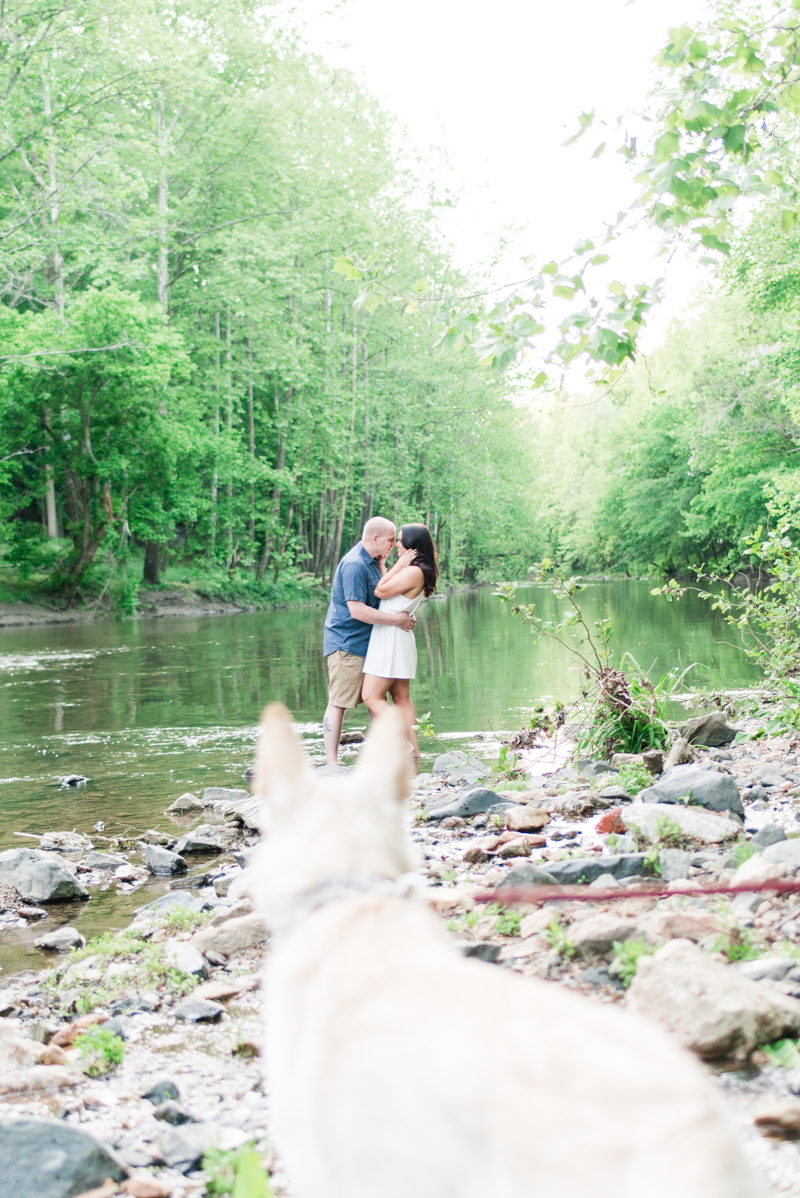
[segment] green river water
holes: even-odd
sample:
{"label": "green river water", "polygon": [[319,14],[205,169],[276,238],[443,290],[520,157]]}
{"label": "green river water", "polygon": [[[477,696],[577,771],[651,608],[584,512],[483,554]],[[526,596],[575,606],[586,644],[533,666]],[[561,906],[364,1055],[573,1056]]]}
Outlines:
{"label": "green river water", "polygon": [[[211,785],[238,786],[251,759],[259,710],[269,701],[281,699],[292,711],[312,756],[322,761],[321,720],[326,698],[321,642],[324,607],[228,617],[132,621],[0,630],[0,849],[36,844],[14,833],[70,829],[91,833],[96,820],[105,821],[105,836],[128,835],[152,827],[175,828],[162,812],[177,795]],[[568,699],[578,678],[564,649],[551,643],[535,644],[529,632],[487,588],[429,601],[422,609],[416,631],[420,665],[412,691],[419,713],[429,711],[439,739],[423,742],[423,758],[470,741],[474,732],[518,728],[532,704],[544,696]],[[696,684],[744,686],[758,679],[718,616],[690,595],[676,605],[652,596],[647,582],[611,582],[591,585],[582,597],[588,619],[611,617],[617,643],[657,676],[677,664],[703,663],[692,675]],[[8,929],[0,939],[0,963],[7,969],[42,964],[30,941],[55,922],[75,923],[86,936],[124,923],[132,910],[148,899],[147,890],[119,896],[112,887],[83,904],[60,908],[34,930]],[[524,587],[518,595],[554,618],[561,610],[545,587]],[[78,790],[59,786],[59,775],[84,774],[90,781]],[[346,727],[366,727],[364,707],[347,715]]]}

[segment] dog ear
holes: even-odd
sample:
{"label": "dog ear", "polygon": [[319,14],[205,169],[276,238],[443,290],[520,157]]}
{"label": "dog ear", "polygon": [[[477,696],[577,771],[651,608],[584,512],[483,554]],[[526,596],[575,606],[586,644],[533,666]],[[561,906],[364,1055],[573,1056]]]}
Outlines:
{"label": "dog ear", "polygon": [[355,772],[357,776],[370,775],[388,785],[394,798],[402,802],[410,794],[411,772],[411,756],[405,721],[399,712],[392,708],[383,714],[374,722],[366,743],[359,756]]}
{"label": "dog ear", "polygon": [[283,704],[274,703],[267,706],[262,714],[256,753],[256,793],[270,799],[285,795],[296,796],[299,783],[310,773],[310,768],[292,726],[290,713]]}

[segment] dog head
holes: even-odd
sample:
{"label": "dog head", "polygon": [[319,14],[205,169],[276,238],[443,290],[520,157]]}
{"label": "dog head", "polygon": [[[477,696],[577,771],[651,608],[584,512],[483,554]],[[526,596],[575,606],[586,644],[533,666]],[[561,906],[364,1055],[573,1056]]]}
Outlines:
{"label": "dog head", "polygon": [[410,757],[404,721],[398,712],[390,711],[376,721],[352,773],[343,777],[319,776],[306,757],[291,724],[289,712],[281,704],[272,704],[264,710],[257,749],[256,789],[263,799],[261,823],[263,842],[255,867],[254,889],[256,898],[269,921],[277,920],[296,899],[326,881],[350,873],[370,874],[393,879],[417,867],[421,860],[406,831],[404,801],[410,791]]}

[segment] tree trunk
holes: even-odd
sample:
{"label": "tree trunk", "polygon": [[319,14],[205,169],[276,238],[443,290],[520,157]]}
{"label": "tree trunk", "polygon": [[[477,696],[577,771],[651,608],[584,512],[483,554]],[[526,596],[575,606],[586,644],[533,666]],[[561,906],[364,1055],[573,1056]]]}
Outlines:
{"label": "tree trunk", "polygon": [[166,312],[168,307],[168,281],[169,261],[167,241],[168,193],[167,162],[169,132],[166,127],[164,93],[164,85],[162,81],[159,85],[157,108],[158,151],[160,164],[157,201],[158,207],[158,235],[157,288],[158,300]]}
{"label": "tree trunk", "polygon": [[[252,352],[251,339],[249,334],[246,339],[247,365],[248,378],[247,401],[248,450],[252,465],[255,456],[254,441],[254,417],[252,363]],[[251,480],[249,491],[249,505],[250,509],[249,528],[249,537],[252,545],[255,546],[255,494],[254,485]]]}
{"label": "tree trunk", "polygon": [[218,346],[216,355],[214,391],[215,395],[214,420],[215,451],[214,466],[212,475],[210,525],[210,539],[208,555],[209,562],[213,561],[215,547],[217,520],[217,501],[219,477],[219,454],[220,420],[219,392],[220,388],[220,355],[219,351],[220,331],[220,314],[218,310],[215,314],[215,334]]}
{"label": "tree trunk", "polygon": [[148,539],[145,546],[145,552],[143,576],[144,581],[154,585],[158,585],[160,580],[159,564],[159,544]]}
{"label": "tree trunk", "polygon": [[[225,358],[227,370],[227,396],[226,425],[228,437],[228,455],[229,459],[232,451],[232,377],[231,354],[231,317],[229,309],[226,313],[226,349]],[[230,570],[233,560],[233,503],[232,464],[229,460],[228,467],[227,497],[228,501],[227,526],[227,561]]]}

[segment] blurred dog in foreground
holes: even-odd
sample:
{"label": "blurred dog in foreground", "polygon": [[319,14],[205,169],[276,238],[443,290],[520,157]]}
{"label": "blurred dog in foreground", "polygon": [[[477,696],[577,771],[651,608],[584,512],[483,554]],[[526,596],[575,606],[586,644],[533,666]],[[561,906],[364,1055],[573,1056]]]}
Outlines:
{"label": "blurred dog in foreground", "polygon": [[264,713],[258,749],[258,791],[264,797],[263,842],[257,869],[260,902],[274,933],[267,980],[266,1062],[275,1140],[297,1198],[761,1198],[768,1192],[744,1163],[715,1090],[698,1063],[656,1027],[628,1013],[580,998],[562,988],[464,958],[425,904],[396,894],[395,880],[420,863],[404,825],[410,763],[403,723],[393,712],[378,720],[353,772],[343,778],[319,777],[304,757],[285,708],[272,704]]}

